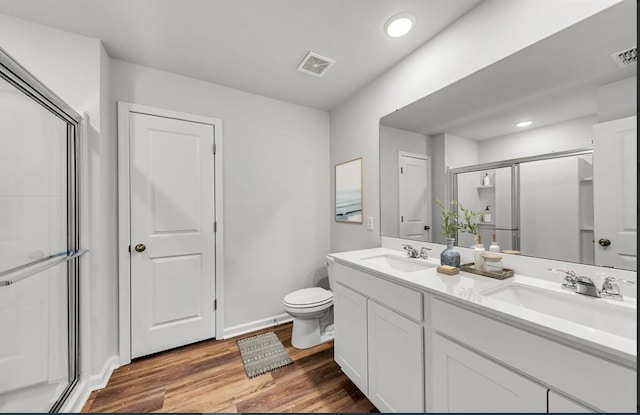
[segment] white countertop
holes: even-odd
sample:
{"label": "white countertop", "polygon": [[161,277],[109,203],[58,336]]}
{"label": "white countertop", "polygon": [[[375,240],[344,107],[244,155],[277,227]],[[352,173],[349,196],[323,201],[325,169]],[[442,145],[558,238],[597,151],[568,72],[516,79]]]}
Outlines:
{"label": "white countertop", "polygon": [[[375,248],[330,254],[336,262],[371,273],[391,281],[445,298],[464,306],[495,317],[508,320],[518,326],[562,341],[635,368],[637,364],[637,338],[624,337],[529,309],[514,303],[497,300],[484,295],[485,291],[508,284],[518,283],[560,293],[584,297],[575,300],[584,301],[606,301],[613,307],[623,307],[637,315],[637,303],[635,298],[625,297],[624,301],[619,301],[601,298],[591,298],[562,290],[558,283],[538,278],[516,274],[511,278],[499,280],[461,271],[455,275],[449,275],[438,273],[435,267],[411,272],[400,272],[386,267],[372,264],[367,258],[383,255],[392,255],[407,259],[405,252],[384,248]],[[410,261],[428,262],[436,266],[440,265],[439,257],[427,259],[410,259]]]}

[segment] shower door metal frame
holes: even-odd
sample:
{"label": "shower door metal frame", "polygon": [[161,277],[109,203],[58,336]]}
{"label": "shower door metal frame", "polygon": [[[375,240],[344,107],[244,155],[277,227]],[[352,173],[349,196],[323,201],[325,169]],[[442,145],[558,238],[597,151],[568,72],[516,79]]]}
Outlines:
{"label": "shower door metal frame", "polygon": [[14,275],[14,279],[6,279],[6,286],[20,281],[46,269],[66,262],[67,270],[68,352],[69,356],[68,385],[62,392],[54,404],[49,408],[49,412],[56,412],[60,410],[78,383],[80,372],[79,363],[80,359],[79,290],[79,267],[80,256],[87,251],[80,249],[80,189],[79,164],[80,156],[79,149],[81,116],[0,47],[0,77],[32,99],[67,124],[67,251],[54,256],[47,261],[40,262],[36,264],[31,263],[3,273],[3,277]]}
{"label": "shower door metal frame", "polygon": [[[457,175],[461,173],[475,172],[500,168],[511,167],[511,218],[513,231],[512,234],[512,245],[514,250],[520,250],[520,164],[528,162],[575,156],[593,154],[593,147],[586,147],[573,150],[569,150],[511,159],[468,166],[453,168],[447,171],[447,178],[448,188],[452,190],[447,194],[446,207],[453,199],[457,198],[458,188]],[[456,246],[458,242],[456,234]]]}

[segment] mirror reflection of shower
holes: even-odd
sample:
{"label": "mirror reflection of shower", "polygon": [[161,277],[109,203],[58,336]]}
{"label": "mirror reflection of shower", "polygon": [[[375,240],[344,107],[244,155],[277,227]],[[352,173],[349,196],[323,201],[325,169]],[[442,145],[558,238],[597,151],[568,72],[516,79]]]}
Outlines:
{"label": "mirror reflection of shower", "polygon": [[[466,167],[451,170],[452,199],[459,201],[467,208],[479,213],[476,220],[479,224],[479,233],[486,245],[495,239],[502,251],[516,251],[526,255],[594,265],[593,176],[592,149],[564,153],[559,153]],[[474,245],[475,241],[472,235],[460,232],[458,238],[457,245],[467,247]]]}

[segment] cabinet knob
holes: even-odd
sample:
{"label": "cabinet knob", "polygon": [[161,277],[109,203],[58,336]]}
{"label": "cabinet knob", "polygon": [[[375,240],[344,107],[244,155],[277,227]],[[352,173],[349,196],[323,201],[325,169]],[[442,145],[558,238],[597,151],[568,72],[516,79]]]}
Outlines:
{"label": "cabinet knob", "polygon": [[606,247],[610,245],[611,244],[610,240],[605,238],[600,238],[598,242],[600,246]]}
{"label": "cabinet knob", "polygon": [[429,230],[432,228],[428,225],[425,225],[424,228],[424,230]]}
{"label": "cabinet knob", "polygon": [[134,248],[136,252],[141,252],[145,251],[146,247],[144,244],[140,243],[136,245],[135,246]]}

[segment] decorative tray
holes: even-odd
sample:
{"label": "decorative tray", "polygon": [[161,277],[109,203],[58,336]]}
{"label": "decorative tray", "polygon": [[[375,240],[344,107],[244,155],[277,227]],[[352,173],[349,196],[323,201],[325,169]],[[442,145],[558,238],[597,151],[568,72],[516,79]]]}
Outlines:
{"label": "decorative tray", "polygon": [[475,268],[475,263],[469,263],[465,264],[461,264],[458,268],[462,271],[468,272],[488,277],[502,280],[514,276],[514,270],[512,269],[503,268],[501,272],[496,272],[486,271],[481,269]]}

